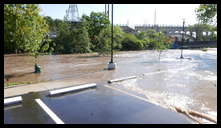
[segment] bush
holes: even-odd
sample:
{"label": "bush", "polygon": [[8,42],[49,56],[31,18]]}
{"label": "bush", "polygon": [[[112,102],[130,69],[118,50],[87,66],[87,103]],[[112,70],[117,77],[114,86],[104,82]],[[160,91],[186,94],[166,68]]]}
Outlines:
{"label": "bush", "polygon": [[145,41],[144,41],[137,39],[138,38],[134,35],[132,34],[128,34],[128,33],[124,35],[125,37],[123,41],[122,42],[122,50],[140,50],[144,48]]}
{"label": "bush", "polygon": [[[105,28],[102,30],[101,31],[98,36],[96,36],[97,41],[98,39],[98,43],[97,45],[98,49],[95,51],[98,52],[101,56],[101,54],[104,55],[109,54],[111,49],[111,26],[107,26],[109,27]],[[123,36],[123,32],[120,27],[116,26],[114,26],[113,33],[113,48],[114,50],[118,50],[121,49],[122,45],[121,42],[122,44]]]}

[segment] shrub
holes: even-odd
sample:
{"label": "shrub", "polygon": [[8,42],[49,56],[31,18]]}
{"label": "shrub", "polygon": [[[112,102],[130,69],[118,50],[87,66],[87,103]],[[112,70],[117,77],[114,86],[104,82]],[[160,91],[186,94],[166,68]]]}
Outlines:
{"label": "shrub", "polygon": [[122,50],[140,50],[144,48],[144,41],[137,39],[137,37],[135,35],[131,34],[127,34],[129,33],[125,34],[125,37],[123,41],[122,42]]}

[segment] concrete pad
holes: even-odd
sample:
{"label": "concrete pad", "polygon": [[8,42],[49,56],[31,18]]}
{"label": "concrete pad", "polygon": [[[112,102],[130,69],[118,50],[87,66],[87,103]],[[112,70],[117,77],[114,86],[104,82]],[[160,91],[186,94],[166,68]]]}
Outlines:
{"label": "concrete pad", "polygon": [[117,91],[111,89],[104,86],[98,86],[97,88],[89,91],[84,91],[77,93],[53,97],[43,97],[42,101],[44,101],[47,105],[53,111],[67,124],[182,124],[191,123],[188,118],[183,115],[160,107],[155,105],[136,98]]}
{"label": "concrete pad", "polygon": [[4,107],[4,124],[54,124],[54,122],[34,100],[33,97],[35,96],[28,94],[23,96],[23,100],[22,104],[19,104],[19,106],[16,106],[16,105]]}

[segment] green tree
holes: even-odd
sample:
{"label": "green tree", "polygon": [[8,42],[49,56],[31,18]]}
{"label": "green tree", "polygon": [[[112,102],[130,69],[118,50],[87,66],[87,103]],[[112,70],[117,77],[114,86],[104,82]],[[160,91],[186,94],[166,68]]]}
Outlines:
{"label": "green tree", "polygon": [[108,17],[103,13],[97,12],[99,13],[92,12],[90,15],[90,16],[83,15],[81,21],[85,22],[86,28],[88,30],[90,41],[92,44],[92,45],[91,49],[96,52],[97,52],[101,49],[100,48],[97,36],[98,36],[101,31],[106,28],[107,28],[110,23]]}
{"label": "green tree", "polygon": [[[195,24],[190,26],[189,25],[188,30],[193,31],[197,32],[196,33],[196,40],[201,41],[217,40],[217,38],[216,34],[213,34],[217,31],[217,27],[213,25],[205,24]],[[212,34],[205,36],[207,35],[203,35],[203,32],[212,32]]]}
{"label": "green tree", "polygon": [[89,37],[89,35],[86,28],[84,24],[84,22],[81,23],[75,27],[71,33],[73,34],[71,34],[73,38],[72,42],[73,46],[72,46],[74,54],[75,53],[87,53],[91,51],[90,49],[91,45]]}
{"label": "green tree", "polygon": [[16,51],[18,50],[22,52],[28,53],[31,55],[35,56],[36,59],[39,54],[39,52],[43,52],[47,50],[48,50],[50,41],[48,38],[48,26],[45,21],[43,17],[39,15],[40,9],[38,5],[32,4],[5,4],[4,7],[4,24],[5,28],[4,30],[5,34],[4,39],[6,48],[8,44],[10,48],[13,44]]}
{"label": "green tree", "polygon": [[52,39],[55,44],[55,53],[86,53],[91,51],[90,49],[91,45],[88,33],[86,28],[84,24],[86,23],[84,22],[75,23],[63,20],[55,19],[57,20],[52,20],[52,19],[47,17],[47,20],[51,26],[50,25],[51,30],[49,30],[53,33],[56,33],[56,37]]}
{"label": "green tree", "polygon": [[163,34],[164,33],[156,32],[155,34],[155,38],[156,37],[154,41],[155,45],[154,50],[156,50],[159,54],[159,61],[161,56],[161,55],[163,51],[169,48],[171,43],[168,37]]}
{"label": "green tree", "polygon": [[150,49],[154,49],[156,46],[157,48],[156,43],[156,39],[158,38],[155,30],[151,29],[140,33],[137,35],[139,39],[143,40],[145,45],[145,48]]}
{"label": "green tree", "polygon": [[4,7],[4,52],[7,53],[11,53],[16,52],[16,42],[12,40],[14,36],[13,32],[15,31],[16,25],[16,15],[14,6],[16,5],[11,5],[5,4]]}
{"label": "green tree", "polygon": [[73,37],[71,34],[71,27],[69,23],[65,21],[57,19],[55,20],[54,21],[54,31],[56,34],[56,38],[53,39],[53,40],[55,44],[55,53],[71,53],[71,44]]}
{"label": "green tree", "polygon": [[[106,28],[102,29],[98,36],[96,36],[97,40],[98,40],[98,44],[97,45],[98,49],[97,52],[101,55],[105,55],[110,53],[111,47],[111,25],[110,25]],[[123,38],[124,40],[124,35],[123,35],[124,33],[119,26],[114,26],[113,31],[113,49],[116,50],[120,50],[122,46],[122,43],[121,45]]]}
{"label": "green tree", "polygon": [[124,35],[124,40],[122,42],[122,50],[140,50],[144,48],[143,42],[137,38],[134,34],[126,33]]}
{"label": "green tree", "polygon": [[172,41],[172,40],[163,33],[159,32],[157,32],[154,30],[151,29],[146,31],[138,33],[137,36],[138,38],[143,41],[142,45],[143,44],[145,48],[150,49],[156,50],[159,54],[159,59],[160,61],[160,57],[163,51],[169,48],[170,48]]}
{"label": "green tree", "polygon": [[212,23],[213,22],[217,23],[217,4],[200,4],[200,5],[196,10],[197,17],[200,22],[204,24],[208,23]]}

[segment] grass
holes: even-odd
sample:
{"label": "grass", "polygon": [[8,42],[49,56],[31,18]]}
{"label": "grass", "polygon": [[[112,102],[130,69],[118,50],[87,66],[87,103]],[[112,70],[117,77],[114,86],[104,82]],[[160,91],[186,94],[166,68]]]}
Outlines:
{"label": "grass", "polygon": [[29,81],[27,82],[10,82],[5,84],[7,88],[8,87],[18,85],[26,84],[30,84],[34,83]]}
{"label": "grass", "polygon": [[23,85],[34,84],[42,82],[46,82],[49,80],[41,80],[39,81],[28,81],[14,82],[9,82],[4,84],[4,87],[12,87],[18,85]]}
{"label": "grass", "polygon": [[202,51],[206,52],[208,49],[206,48],[202,48]]}

